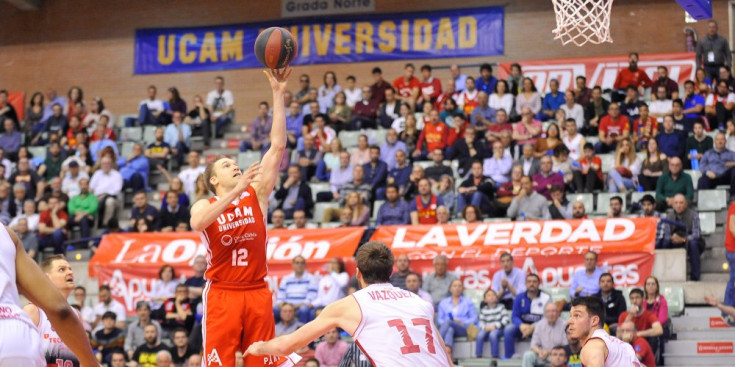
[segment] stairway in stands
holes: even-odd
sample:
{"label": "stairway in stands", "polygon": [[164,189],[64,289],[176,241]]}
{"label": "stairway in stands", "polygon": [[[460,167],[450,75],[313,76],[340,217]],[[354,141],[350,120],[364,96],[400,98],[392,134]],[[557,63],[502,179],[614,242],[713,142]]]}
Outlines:
{"label": "stairway in stands", "polygon": [[718,309],[709,307],[690,307],[685,310],[684,316],[672,318],[674,329],[676,333],[676,340],[670,340],[666,345],[664,355],[666,366],[680,367],[699,366],[735,366],[735,355],[732,350],[735,339],[735,328],[730,327],[722,318]]}

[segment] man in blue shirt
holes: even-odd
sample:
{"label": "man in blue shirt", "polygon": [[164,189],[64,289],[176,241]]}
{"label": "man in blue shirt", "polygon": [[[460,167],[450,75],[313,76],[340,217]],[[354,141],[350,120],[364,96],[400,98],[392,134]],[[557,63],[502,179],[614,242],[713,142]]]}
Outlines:
{"label": "man in blue shirt", "polygon": [[[487,63],[481,65],[480,70],[480,76],[475,81],[475,88],[479,91],[483,91],[489,95],[493,93],[497,80],[492,74],[493,70],[491,65]],[[464,84],[461,85],[463,88]]]}
{"label": "man in blue shirt", "polygon": [[695,87],[694,82],[688,79],[684,84],[685,96],[683,108],[683,112],[685,117],[691,119],[697,119],[704,115],[704,110],[705,100],[703,96],[699,94],[694,94]]}
{"label": "man in blue shirt", "polygon": [[303,121],[303,116],[301,112],[301,108],[299,102],[293,101],[289,107],[289,112],[286,117],[287,141],[288,147],[292,149],[296,147],[299,139],[302,135]]}
{"label": "man in blue shirt", "polygon": [[452,64],[450,67],[450,72],[455,85],[455,92],[463,92],[465,87],[467,76],[461,73],[460,67],[456,64]]}
{"label": "man in blue shirt", "polygon": [[673,115],[665,115],[663,122],[663,128],[656,137],[656,140],[659,146],[659,150],[664,153],[670,158],[673,157],[677,157],[681,158],[684,154],[684,150],[686,147],[686,140],[682,133],[675,130]]}
{"label": "man in blue shirt", "polygon": [[377,188],[385,185],[388,172],[387,164],[380,159],[381,155],[380,148],[374,145],[370,147],[370,162],[366,163],[363,165],[365,177],[365,181],[370,184],[374,193]]}
{"label": "man in blue shirt", "polygon": [[398,134],[395,129],[390,128],[386,133],[386,142],[380,146],[380,160],[386,163],[389,171],[396,167],[395,156],[396,151],[400,150],[405,153],[407,149],[405,143],[398,140]]}
{"label": "man in blue shirt", "polygon": [[90,158],[91,156],[92,161],[96,163],[98,159],[98,155],[103,149],[107,147],[111,147],[114,152],[116,156],[119,156],[119,152],[117,146],[115,142],[105,137],[92,143],[89,148]]}
{"label": "man in blue shirt", "polygon": [[283,278],[280,284],[277,294],[277,303],[274,309],[274,315],[277,321],[280,319],[280,307],[285,303],[293,304],[296,309],[299,321],[305,323],[310,321],[314,317],[311,302],[316,299],[318,291],[317,287],[318,282],[313,275],[306,271],[306,262],[305,258],[299,255],[292,260],[292,267],[294,271]]}
{"label": "man in blue shirt", "polygon": [[410,210],[408,204],[404,201],[400,199],[398,186],[394,184],[388,184],[386,188],[385,194],[387,201],[380,206],[377,217],[377,225],[401,225],[410,224]]}
{"label": "man in blue shirt", "polygon": [[545,305],[552,300],[548,293],[540,291],[540,279],[537,275],[532,273],[526,276],[526,291],[518,294],[513,304],[511,320],[512,322],[504,327],[504,338],[505,358],[512,358],[515,350],[515,340],[518,336],[525,340],[532,336],[534,329],[534,324],[543,318]]}
{"label": "man in blue shirt", "polygon": [[134,191],[144,190],[147,186],[147,182],[149,171],[149,163],[148,158],[143,155],[143,146],[139,143],[134,143],[132,154],[130,158],[120,157],[117,163],[120,168],[119,171],[123,178],[124,181],[123,188],[130,188]]}
{"label": "man in blue shirt", "polygon": [[542,111],[537,115],[537,119],[544,121],[555,117],[556,112],[561,106],[565,104],[564,93],[559,93],[559,83],[557,79],[550,79],[549,86],[550,90],[543,98],[542,107]]}
{"label": "man in blue shirt", "polygon": [[584,256],[584,269],[579,269],[574,273],[569,291],[571,298],[574,298],[582,296],[592,296],[600,291],[599,282],[600,276],[604,273],[601,268],[597,267],[598,255],[592,251],[587,251]]}
{"label": "man in blue shirt", "polygon": [[514,267],[513,258],[509,252],[505,252],[500,257],[500,261],[502,269],[493,274],[491,288],[497,294],[500,301],[507,310],[512,310],[514,300],[517,294],[525,292],[526,288],[525,282],[526,278],[525,274],[520,268]]}
{"label": "man in blue shirt", "polygon": [[488,103],[489,95],[483,91],[479,91],[477,97],[478,105],[474,108],[470,114],[470,120],[472,125],[476,127],[476,130],[481,131],[485,131],[488,127],[493,125],[494,117],[495,119],[496,112],[493,108],[489,107]]}
{"label": "man in blue shirt", "polygon": [[[409,180],[413,167],[406,159],[406,152],[401,150],[397,150],[394,155],[395,159],[395,167],[389,170],[388,176],[386,180],[386,184],[395,184],[399,189],[399,193],[404,191]],[[376,193],[378,201],[385,198],[385,188],[378,188]]]}
{"label": "man in blue shirt", "polygon": [[189,152],[190,142],[190,138],[192,134],[191,127],[187,124],[183,122],[183,117],[181,113],[177,111],[174,111],[172,117],[172,123],[168,124],[164,133],[164,140],[171,148],[171,152],[174,156],[180,167],[183,163],[184,157]]}
{"label": "man in blue shirt", "polygon": [[715,188],[719,185],[730,185],[730,191],[731,195],[735,194],[735,170],[732,168],[735,167],[735,152],[726,149],[726,137],[722,132],[718,132],[714,139],[714,148],[704,153],[700,163],[700,170],[703,174],[699,179],[697,189],[702,190],[711,189]]}

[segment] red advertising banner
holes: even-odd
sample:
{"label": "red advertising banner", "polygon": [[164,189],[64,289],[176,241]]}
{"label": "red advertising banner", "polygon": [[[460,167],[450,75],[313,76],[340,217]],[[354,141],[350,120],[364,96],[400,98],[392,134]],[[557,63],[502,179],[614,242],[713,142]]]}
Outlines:
{"label": "red advertising banner", "polygon": [[9,92],[8,97],[8,103],[13,106],[16,112],[19,121],[23,121],[25,112],[25,92]]}
{"label": "red advertising banner", "polygon": [[[600,85],[603,89],[612,88],[619,71],[628,67],[628,56],[624,55],[614,56],[579,58],[524,61],[520,62],[524,77],[529,77],[534,80],[536,86],[540,93],[548,92],[548,84],[551,79],[557,79],[560,84],[560,90],[564,91],[574,87],[576,76],[586,76],[588,88]],[[657,68],[662,65],[667,67],[669,77],[680,84],[689,79],[693,79],[696,71],[695,53],[667,53],[665,54],[641,54],[638,63],[638,67],[644,70],[653,81],[657,76]],[[511,63],[500,63],[498,77],[505,78],[509,75]]]}
{"label": "red advertising banner", "polygon": [[449,270],[462,277],[466,288],[483,289],[489,287],[493,274],[501,268],[499,258],[502,253],[509,252],[513,255],[516,266],[528,273],[538,273],[543,287],[569,287],[574,271],[583,268],[583,254],[591,250],[599,253],[599,263],[614,275],[616,286],[643,285],[645,278],[652,273],[654,261],[654,246],[657,218],[618,218],[587,220],[502,222],[467,224],[454,224],[439,226],[424,225],[418,226],[385,226],[377,228],[371,239],[381,241],[389,245],[395,255],[406,254],[411,260],[411,269],[421,274],[433,273],[433,259],[441,253],[449,258]]}
{"label": "red advertising banner", "polygon": [[697,354],[733,354],[734,350],[732,341],[725,342],[697,342]]}
{"label": "red advertising banner", "polygon": [[[177,277],[185,279],[193,274],[192,267],[195,256],[206,255],[206,247],[198,233],[188,233],[112,234],[104,237],[95,255],[90,262],[89,276],[98,278],[100,284],[110,285],[113,297],[124,305],[129,314],[133,314],[136,301],[149,299],[154,283],[158,282],[158,271],[165,264],[171,265],[175,268]],[[307,270],[313,273],[323,273],[325,267],[332,258],[341,258],[346,262],[348,271],[352,274],[355,268],[353,257],[364,231],[362,227],[310,230],[268,230],[267,258],[269,275],[266,279],[272,290],[276,289],[282,277],[292,272],[291,260],[301,254],[307,261]]]}

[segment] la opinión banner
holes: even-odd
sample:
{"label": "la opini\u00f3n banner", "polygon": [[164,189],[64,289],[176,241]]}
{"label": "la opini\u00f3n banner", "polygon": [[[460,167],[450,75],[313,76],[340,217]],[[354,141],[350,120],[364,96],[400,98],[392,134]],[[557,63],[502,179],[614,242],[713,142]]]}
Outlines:
{"label": "la opini\u00f3n banner", "polygon": [[[149,300],[154,284],[159,282],[158,271],[164,264],[173,266],[177,275],[182,281],[193,274],[192,265],[195,257],[206,254],[206,246],[197,232],[177,233],[111,234],[104,237],[89,266],[89,276],[98,278],[99,284],[106,284],[110,286],[113,298],[122,303],[130,315],[135,314],[135,303],[140,300]],[[353,273],[355,269],[353,255],[364,232],[362,227],[311,230],[269,230],[267,248],[268,276],[266,280],[272,290],[276,290],[281,278],[292,272],[291,260],[298,255],[303,256],[307,262],[307,270],[313,273],[323,273],[330,260],[336,257],[344,260],[347,268]]]}
{"label": "la opini\u00f3n banner", "polygon": [[543,287],[569,287],[574,271],[583,268],[584,253],[591,250],[599,254],[599,264],[612,273],[616,286],[641,286],[653,270],[656,227],[656,218],[622,218],[608,219],[556,221],[528,221],[464,224],[436,226],[429,225],[413,226],[383,226],[376,229],[370,239],[384,242],[389,245],[395,255],[405,254],[410,257],[412,270],[421,274],[433,273],[433,259],[440,254],[449,257],[449,269],[462,278],[467,289],[487,289],[495,272],[501,269],[500,255],[506,252],[513,254],[515,265],[526,272],[539,274]]}
{"label": "la opini\u00f3n banner", "polygon": [[[518,62],[522,67],[524,77],[531,77],[540,93],[549,92],[549,81],[556,78],[559,82],[559,89],[564,91],[575,87],[575,77],[580,76],[586,77],[587,86],[591,88],[598,85],[605,89],[612,88],[620,70],[628,67],[628,55],[623,55],[566,59],[558,59],[523,61]],[[681,85],[687,80],[693,80],[696,70],[695,53],[666,53],[664,54],[641,54],[638,65],[653,81],[658,78],[658,66],[665,66],[668,70],[668,77],[676,81]],[[501,63],[499,69],[499,76],[503,78],[510,74],[511,63]]]}
{"label": "la opini\u00f3n banner", "polygon": [[321,17],[316,21],[312,18],[306,18],[234,25],[204,27],[141,29],[135,32],[135,74],[142,74],[205,71],[262,67],[254,55],[253,46],[259,31],[272,26],[279,26],[289,29],[298,42],[299,53],[292,64],[296,65],[432,58],[486,56],[502,55],[504,51],[504,11],[502,7],[484,7],[441,11]]}

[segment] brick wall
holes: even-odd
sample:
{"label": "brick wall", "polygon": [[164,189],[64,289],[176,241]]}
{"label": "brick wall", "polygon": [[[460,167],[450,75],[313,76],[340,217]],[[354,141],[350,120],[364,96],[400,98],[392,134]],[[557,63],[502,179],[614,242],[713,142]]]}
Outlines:
{"label": "brick wall", "polygon": [[[0,2],[0,88],[31,93],[53,87],[64,93],[72,85],[82,86],[87,97],[101,96],[114,114],[133,112],[149,84],[156,84],[161,91],[170,86],[178,87],[185,99],[190,102],[194,94],[204,94],[211,89],[214,75],[224,75],[235,96],[239,120],[250,119],[248,108],[254,109],[258,100],[269,98],[263,76],[255,69],[133,76],[134,32],[137,28],[194,26],[238,23],[277,18],[280,12],[280,0],[221,0],[214,2],[191,0],[129,0],[122,2],[91,0],[45,0],[39,12],[21,12],[5,2]],[[377,12],[447,9],[448,2],[462,8],[503,4],[506,8],[506,55],[501,57],[423,60],[416,62],[442,66],[456,62],[462,64],[516,60],[625,54],[633,49],[643,53],[684,52],[684,11],[672,0],[615,0],[611,25],[614,44],[581,47],[563,46],[554,41],[551,32],[555,25],[553,9],[550,0],[401,0],[376,0]],[[375,63],[360,63],[348,65],[323,65],[300,67],[295,73],[308,72],[316,82],[326,70],[334,70],[341,82],[349,72],[358,78],[358,83],[369,82],[369,71]],[[714,11],[722,33],[727,34],[728,25],[727,0],[714,0]],[[391,80],[400,73],[402,62],[384,62],[383,68],[386,79]],[[707,25],[701,22],[692,26],[703,36]],[[437,70],[436,76],[446,78],[448,70]],[[475,74],[474,68],[467,73]]]}

